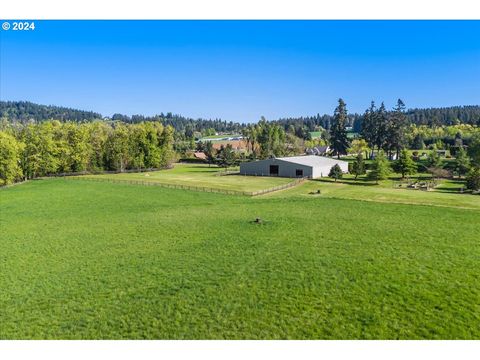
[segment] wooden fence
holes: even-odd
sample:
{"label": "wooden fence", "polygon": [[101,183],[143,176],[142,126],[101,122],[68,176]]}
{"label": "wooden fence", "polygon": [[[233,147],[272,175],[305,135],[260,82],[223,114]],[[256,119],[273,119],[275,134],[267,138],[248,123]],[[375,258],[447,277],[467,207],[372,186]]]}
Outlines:
{"label": "wooden fence", "polygon": [[76,176],[72,176],[64,177],[65,180],[78,180],[98,182],[104,182],[120,184],[140,185],[147,186],[157,186],[166,188],[187,190],[214,193],[218,193],[230,195],[256,196],[286,189],[296,186],[305,181],[305,178],[299,178],[287,184],[282,185],[266,189],[251,192],[245,191],[232,190],[215,188],[197,186],[178,184],[163,183],[151,181],[131,180],[125,180],[95,177]]}

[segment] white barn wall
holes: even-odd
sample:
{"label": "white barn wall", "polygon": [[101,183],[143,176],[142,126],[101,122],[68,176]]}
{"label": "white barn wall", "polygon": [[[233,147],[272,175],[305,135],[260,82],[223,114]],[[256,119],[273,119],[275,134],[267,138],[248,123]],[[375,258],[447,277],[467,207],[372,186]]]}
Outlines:
{"label": "white barn wall", "polygon": [[[313,178],[327,177],[333,165],[325,165],[327,166],[313,167]],[[340,161],[336,163],[341,167],[343,173],[347,173],[348,171],[348,163],[347,163],[343,161]]]}
{"label": "white barn wall", "polygon": [[338,164],[344,173],[348,172],[348,163],[344,161],[323,157],[299,156],[301,157],[274,158],[243,163],[240,166],[240,174],[256,176],[270,176],[270,165],[279,165],[279,172],[278,176],[296,178],[296,170],[299,169],[303,170],[303,176],[313,178],[324,177],[328,176],[330,170],[333,165]]}

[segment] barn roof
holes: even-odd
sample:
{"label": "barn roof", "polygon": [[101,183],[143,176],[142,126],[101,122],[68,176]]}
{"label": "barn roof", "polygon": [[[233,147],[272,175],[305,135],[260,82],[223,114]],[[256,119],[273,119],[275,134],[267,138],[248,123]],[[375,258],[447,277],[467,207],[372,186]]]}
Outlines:
{"label": "barn roof", "polygon": [[282,157],[276,159],[280,160],[303,165],[315,167],[316,166],[332,166],[338,163],[343,163],[347,164],[347,162],[331,158],[314,155],[308,155],[304,156]]}

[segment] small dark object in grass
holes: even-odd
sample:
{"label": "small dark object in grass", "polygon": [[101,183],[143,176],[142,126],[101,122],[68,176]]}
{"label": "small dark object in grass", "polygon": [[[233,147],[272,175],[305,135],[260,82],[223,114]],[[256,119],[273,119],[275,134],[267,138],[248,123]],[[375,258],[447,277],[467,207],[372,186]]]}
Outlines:
{"label": "small dark object in grass", "polygon": [[267,223],[264,219],[260,218],[256,217],[258,218],[254,218],[256,219],[251,222],[251,223],[256,224],[265,225]]}
{"label": "small dark object in grass", "polygon": [[319,188],[318,190],[310,192],[309,194],[313,195],[317,194],[321,194],[321,190]]}

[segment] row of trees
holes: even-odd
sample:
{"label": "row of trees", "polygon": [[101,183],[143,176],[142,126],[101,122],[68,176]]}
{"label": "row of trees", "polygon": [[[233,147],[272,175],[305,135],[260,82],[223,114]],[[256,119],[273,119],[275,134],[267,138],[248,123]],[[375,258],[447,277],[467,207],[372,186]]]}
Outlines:
{"label": "row of trees", "polygon": [[[371,170],[367,173],[366,165],[362,153],[359,153],[351,165],[350,171],[355,177],[356,181],[358,176],[367,174],[367,179],[377,181],[387,179],[393,171],[401,174],[403,179],[404,177],[417,174],[419,164],[414,161],[408,150],[404,149],[400,153],[399,159],[392,163],[387,158],[382,151],[379,151],[371,165]],[[466,182],[467,188],[474,190],[480,189],[480,166],[474,164],[467,154],[465,150],[461,150],[456,160],[456,169],[459,175],[466,175]],[[432,152],[426,162],[427,170],[435,177],[444,177],[449,176],[450,172],[442,167],[441,159],[436,152]],[[332,168],[329,176],[336,179],[341,177],[341,170]]]}
{"label": "row of trees", "polygon": [[[54,119],[79,122],[91,121],[102,118],[101,114],[95,112],[50,105],[43,105],[25,101],[0,101],[0,116],[5,117],[12,121],[45,121]],[[412,124],[427,126],[433,128],[437,127],[461,124],[480,125],[480,105],[458,106],[439,108],[424,108],[410,109],[405,112],[408,122]],[[152,116],[134,115],[130,116],[117,113],[112,116],[112,120],[130,123],[138,123],[148,121],[158,121],[166,125],[172,125],[178,133],[193,131],[203,132],[206,128],[212,128],[218,131],[239,132],[247,125],[219,119],[193,119],[169,112],[163,113]],[[332,115],[326,114],[322,115],[318,114],[313,116],[306,116],[280,119],[275,121],[286,130],[291,126],[295,128],[303,127],[309,131],[314,131],[319,127],[329,130],[333,119]],[[348,114],[348,126],[352,127],[357,133],[362,128],[363,114]]]}
{"label": "row of trees", "polygon": [[24,125],[3,123],[0,132],[0,185],[8,184],[24,179],[29,179],[59,173],[112,170],[121,172],[128,169],[161,168],[169,166],[175,158],[175,154],[173,150],[174,128],[151,122],[132,125],[120,123],[113,123],[97,122],[78,124],[70,122],[48,121],[41,123]]}
{"label": "row of trees", "polygon": [[295,135],[290,133],[285,132],[284,128],[275,122],[269,122],[262,116],[260,121],[256,124],[249,124],[242,132],[242,133],[247,143],[248,149],[252,156],[252,158],[264,159],[273,156],[283,156],[296,151],[292,147],[296,142]]}

